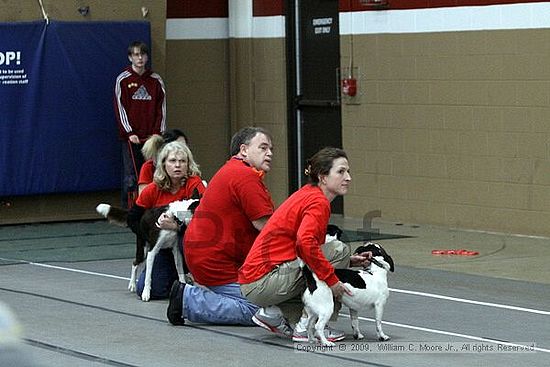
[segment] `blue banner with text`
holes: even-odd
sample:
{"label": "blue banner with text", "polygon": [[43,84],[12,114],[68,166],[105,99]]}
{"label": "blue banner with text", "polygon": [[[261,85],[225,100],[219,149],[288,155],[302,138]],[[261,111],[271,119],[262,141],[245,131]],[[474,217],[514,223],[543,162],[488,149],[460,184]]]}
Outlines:
{"label": "blue banner with text", "polygon": [[121,166],[120,150],[113,106],[113,94],[116,76],[128,65],[127,48],[133,40],[142,40],[150,45],[150,26],[148,22],[139,21],[123,22],[84,22],[39,21],[19,23],[0,23],[0,196],[7,196],[96,191],[120,188]]}

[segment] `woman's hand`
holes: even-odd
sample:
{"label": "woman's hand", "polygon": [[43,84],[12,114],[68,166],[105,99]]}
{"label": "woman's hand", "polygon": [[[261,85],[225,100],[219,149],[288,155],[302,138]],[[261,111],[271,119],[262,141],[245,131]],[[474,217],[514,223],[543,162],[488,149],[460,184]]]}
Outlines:
{"label": "woman's hand", "polygon": [[371,251],[367,251],[360,254],[351,255],[350,258],[350,266],[353,267],[367,267],[370,263],[370,258],[372,258],[372,253]]}
{"label": "woman's hand", "polygon": [[335,298],[340,299],[343,294],[347,294],[347,295],[351,296],[354,294],[340,281],[339,281],[332,286],[330,288]]}
{"label": "woman's hand", "polygon": [[174,219],[170,216],[169,217],[166,213],[162,213],[159,217],[156,224],[158,228],[168,230],[172,230],[177,231],[178,229],[178,225]]}

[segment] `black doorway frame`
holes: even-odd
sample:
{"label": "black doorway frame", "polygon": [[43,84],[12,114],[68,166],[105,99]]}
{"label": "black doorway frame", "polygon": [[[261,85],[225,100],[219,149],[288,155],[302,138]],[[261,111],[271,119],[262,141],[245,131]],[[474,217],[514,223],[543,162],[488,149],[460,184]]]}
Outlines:
{"label": "black doorway frame", "polygon": [[[302,25],[297,23],[304,17],[299,12],[303,10],[302,0],[285,0],[286,17],[285,28],[286,34],[285,38],[286,54],[287,129],[288,149],[288,193],[293,193],[305,183],[304,166],[305,154],[314,154],[309,151],[311,140],[305,140],[307,121],[298,121],[300,114],[304,113],[303,118],[310,118],[313,111],[319,108],[341,109],[340,99],[337,93],[329,99],[325,96],[319,98],[301,95],[307,91],[305,85],[299,85],[303,66],[306,60],[299,60],[304,50],[298,42],[306,42],[303,34],[297,34],[303,30]],[[339,196],[331,204],[333,214],[343,214],[343,199]],[[339,122],[338,141],[327,145],[342,146],[341,110],[338,110]],[[335,66],[339,69],[339,60]]]}
{"label": "black doorway frame", "polygon": [[296,41],[296,0],[285,0],[286,17],[285,22],[285,27],[286,35],[285,39],[286,53],[286,64],[287,106],[287,115],[288,163],[288,189],[291,194],[299,188],[299,178],[298,169],[300,165],[298,161],[299,157],[298,137],[297,120],[296,112],[298,100],[297,89],[297,84]]}

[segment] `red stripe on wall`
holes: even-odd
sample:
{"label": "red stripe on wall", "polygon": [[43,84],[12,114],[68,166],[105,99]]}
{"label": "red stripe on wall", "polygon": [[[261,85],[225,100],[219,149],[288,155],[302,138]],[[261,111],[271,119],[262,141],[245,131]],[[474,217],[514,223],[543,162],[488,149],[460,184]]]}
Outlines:
{"label": "red stripe on wall", "polygon": [[[389,4],[386,7],[378,9],[414,9],[427,8],[446,7],[469,6],[498,5],[504,4],[545,2],[545,0],[463,0],[381,0]],[[369,5],[365,5],[366,0],[340,0],[339,8],[341,12],[353,11],[375,10],[376,7]],[[374,2],[374,0],[370,0],[370,2]]]}
{"label": "red stripe on wall", "polygon": [[253,16],[268,16],[285,15],[285,0],[253,0]]}
{"label": "red stripe on wall", "polygon": [[[228,18],[228,0],[204,0],[200,1],[192,0],[167,0],[167,18],[196,18],[217,17]],[[444,7],[471,6],[495,5],[504,4],[545,2],[545,0],[434,0],[380,0],[389,4],[382,9],[414,9]],[[253,16],[266,16],[285,15],[285,0],[253,0]],[[363,4],[368,0],[339,0],[339,7],[342,12],[354,11],[375,10],[375,7]]]}
{"label": "red stripe on wall", "polygon": [[193,0],[167,0],[167,18],[228,18],[228,0],[203,0],[199,1]]}

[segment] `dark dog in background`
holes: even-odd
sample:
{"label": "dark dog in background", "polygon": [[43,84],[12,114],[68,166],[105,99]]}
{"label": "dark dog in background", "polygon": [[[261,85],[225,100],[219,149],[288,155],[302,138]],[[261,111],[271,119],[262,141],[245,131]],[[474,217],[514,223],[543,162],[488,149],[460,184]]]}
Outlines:
{"label": "dark dog in background", "polygon": [[329,242],[332,240],[341,240],[341,238],[343,234],[343,230],[341,230],[338,226],[331,224],[330,223],[327,227],[326,236],[325,242]]}
{"label": "dark dog in background", "polygon": [[[178,236],[178,231],[160,229],[157,222],[159,217],[164,213],[172,218],[185,229],[198,205],[199,201],[195,196],[192,199],[173,202],[166,206],[148,209],[144,211],[139,221],[139,228],[135,230],[137,238],[136,245],[136,255],[132,267],[131,276],[128,288],[131,292],[135,292],[137,278],[143,267],[145,259],[147,260],[145,282],[141,298],[144,301],[150,301],[151,277],[155,257],[160,250],[164,248],[171,248],[174,256],[177,271],[180,282],[185,282],[185,275],[188,271],[182,253],[179,249]],[[109,204],[99,204],[96,208],[97,212],[106,218],[112,223],[120,226],[127,227],[128,223],[129,214],[128,210],[110,206]]]}

